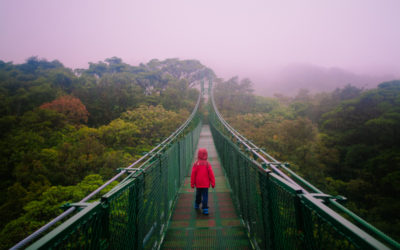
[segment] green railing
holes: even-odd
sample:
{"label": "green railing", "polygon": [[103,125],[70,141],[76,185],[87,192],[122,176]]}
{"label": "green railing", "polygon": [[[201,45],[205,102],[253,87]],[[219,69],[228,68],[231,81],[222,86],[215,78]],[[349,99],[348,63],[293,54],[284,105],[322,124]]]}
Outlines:
{"label": "green railing", "polygon": [[[259,249],[391,249],[400,249],[399,244],[336,202],[343,197],[333,197],[323,193],[290,170],[287,165],[279,162],[241,135],[226,122],[218,111],[211,91],[209,118],[211,130],[218,153],[232,189],[234,202],[243,222],[247,229],[254,248]],[[352,221],[346,219],[340,214],[346,214]]]}
{"label": "green railing", "polygon": [[118,177],[122,174],[128,175],[122,181],[109,192],[101,197],[100,201],[85,203],[89,198],[73,205],[79,211],[63,223],[33,244],[27,249],[153,249],[159,246],[164,236],[178,192],[190,167],[201,129],[201,120],[198,112],[201,96],[200,94],[194,110],[189,118],[182,126],[163,142],[147,154],[127,168],[122,170]]}

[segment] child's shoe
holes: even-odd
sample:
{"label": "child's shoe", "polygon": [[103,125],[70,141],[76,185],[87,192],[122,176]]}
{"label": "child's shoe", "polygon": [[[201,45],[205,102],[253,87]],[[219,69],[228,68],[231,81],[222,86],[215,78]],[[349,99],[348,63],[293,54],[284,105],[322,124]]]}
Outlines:
{"label": "child's shoe", "polygon": [[194,209],[199,209],[199,204],[195,203],[194,205]]}
{"label": "child's shoe", "polygon": [[203,214],[206,215],[210,214],[209,213],[208,208],[204,208],[203,210]]}

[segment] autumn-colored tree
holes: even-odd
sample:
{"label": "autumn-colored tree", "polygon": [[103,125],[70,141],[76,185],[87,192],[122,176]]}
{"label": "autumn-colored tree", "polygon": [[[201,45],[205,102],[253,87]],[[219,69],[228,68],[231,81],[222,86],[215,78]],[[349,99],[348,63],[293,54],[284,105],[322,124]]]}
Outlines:
{"label": "autumn-colored tree", "polygon": [[68,95],[59,98],[51,102],[42,104],[39,108],[54,110],[61,113],[65,115],[69,121],[75,124],[78,124],[82,122],[87,123],[89,114],[85,106],[81,101],[81,100],[75,97]]}

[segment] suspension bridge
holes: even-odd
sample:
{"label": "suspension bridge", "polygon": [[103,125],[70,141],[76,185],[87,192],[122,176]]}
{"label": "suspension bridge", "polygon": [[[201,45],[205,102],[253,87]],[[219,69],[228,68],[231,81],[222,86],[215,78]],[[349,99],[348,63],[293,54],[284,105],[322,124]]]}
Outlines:
{"label": "suspension bridge", "polygon": [[[11,249],[212,249],[400,249],[400,244],[377,229],[340,204],[344,198],[323,193],[291,170],[289,165],[280,162],[245,138],[225,121],[216,107],[211,89],[210,80],[208,111],[208,124],[203,124],[203,118],[199,111],[204,91],[203,87],[193,111],[187,121],[166,139],[145,155],[133,163],[82,200],[68,205],[66,211],[16,245]],[[210,215],[204,215],[193,208],[194,200],[194,191],[190,186],[190,171],[196,151],[200,147],[207,148],[216,178],[216,188],[210,190],[209,197]],[[119,184],[106,194],[99,197],[99,192],[115,180],[120,180]]]}

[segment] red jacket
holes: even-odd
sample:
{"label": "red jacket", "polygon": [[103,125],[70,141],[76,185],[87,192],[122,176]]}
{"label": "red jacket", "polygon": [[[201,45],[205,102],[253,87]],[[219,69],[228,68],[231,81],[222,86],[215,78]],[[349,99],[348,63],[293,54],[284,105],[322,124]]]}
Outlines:
{"label": "red jacket", "polygon": [[194,187],[201,188],[209,188],[211,183],[212,188],[216,187],[215,186],[215,179],[213,171],[211,165],[207,160],[208,154],[206,149],[204,148],[200,148],[198,152],[198,159],[194,164],[192,168],[191,179],[191,187],[194,188]]}

